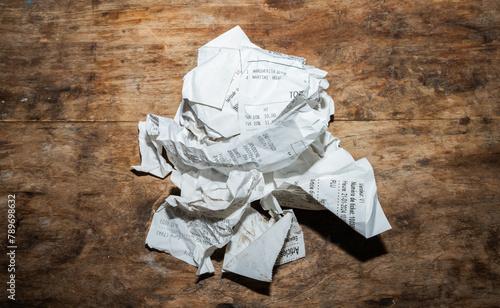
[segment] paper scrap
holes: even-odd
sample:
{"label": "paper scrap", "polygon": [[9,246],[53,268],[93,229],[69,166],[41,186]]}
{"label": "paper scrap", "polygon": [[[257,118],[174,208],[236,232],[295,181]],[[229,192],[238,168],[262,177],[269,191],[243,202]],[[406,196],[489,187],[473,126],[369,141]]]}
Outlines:
{"label": "paper scrap", "polygon": [[258,280],[269,282],[272,280],[272,270],[289,232],[291,226],[293,213],[289,211],[277,221],[273,220],[266,222],[258,212],[249,207],[246,215],[242,220],[228,245],[224,259],[223,271],[228,271]]}
{"label": "paper scrap", "polygon": [[[182,100],[174,119],[149,114],[144,122],[139,122],[139,140],[141,165],[133,168],[162,178],[170,174],[172,182],[181,189],[181,196],[169,196],[161,207],[155,212],[146,241],[149,247],[163,251],[198,268],[197,275],[215,272],[210,257],[216,249],[226,247],[223,270],[266,282],[271,282],[273,267],[305,257],[304,235],[292,209],[329,210],[365,237],[372,237],[391,228],[379,203],[373,169],[366,159],[354,160],[350,154],[339,146],[340,140],[327,131],[330,116],[334,114],[334,102],[325,91],[329,85],[325,77],[327,72],[305,64],[305,59],[262,49],[251,42],[240,27],[235,27],[200,48],[198,52],[198,65],[185,75],[182,91]],[[259,206],[253,201],[260,201],[261,211],[251,206]]]}
{"label": "paper scrap", "polygon": [[220,248],[228,243],[232,235],[232,229],[239,221],[253,198],[261,197],[254,192],[263,191],[263,179],[260,172],[253,170],[249,172],[232,171],[225,185],[215,185],[191,197],[175,196],[169,196],[166,201],[154,214],[152,224],[145,243],[150,247],[167,252],[173,256],[198,267],[198,274],[202,274],[215,271],[209,257],[215,249]]}

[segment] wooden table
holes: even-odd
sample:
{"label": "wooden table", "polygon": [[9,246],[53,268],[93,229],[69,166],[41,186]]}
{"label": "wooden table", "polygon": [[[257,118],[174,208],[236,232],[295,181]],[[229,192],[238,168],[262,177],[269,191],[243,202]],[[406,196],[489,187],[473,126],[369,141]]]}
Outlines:
{"label": "wooden table", "polygon": [[[15,273],[16,303],[31,306],[142,306],[189,307],[318,306],[371,307],[382,306],[413,307],[491,307],[500,305],[499,211],[500,17],[498,1],[366,1],[241,0],[237,1],[88,1],[8,0],[0,2],[0,154],[2,255],[0,263],[2,281],[8,281],[7,230],[8,194],[15,194]],[[296,211],[305,234],[307,258],[275,268],[272,284],[261,283],[235,275],[221,274],[223,251],[214,254],[215,275],[197,278],[195,268],[164,253],[148,250],[144,244],[152,212],[169,194],[177,190],[169,180],[134,174],[129,166],[140,164],[137,123],[151,113],[172,118],[181,99],[182,77],[196,65],[197,48],[238,24],[253,42],[266,49],[304,57],[309,64],[328,71],[329,95],[336,101],[336,116],[328,129],[356,159],[367,157],[374,167],[381,203],[394,229],[370,240],[363,239],[330,213]],[[11,303],[4,288],[0,306]]]}

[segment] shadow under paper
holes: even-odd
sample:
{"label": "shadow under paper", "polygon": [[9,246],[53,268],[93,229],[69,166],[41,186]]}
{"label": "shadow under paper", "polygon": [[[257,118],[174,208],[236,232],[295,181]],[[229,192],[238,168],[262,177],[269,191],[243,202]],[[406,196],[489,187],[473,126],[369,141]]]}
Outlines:
{"label": "shadow under paper", "polygon": [[[294,212],[300,225],[307,226],[328,240],[360,261],[364,262],[387,253],[385,246],[378,235],[368,239],[358,233],[334,214],[328,211],[314,211],[294,209]],[[308,239],[304,238],[306,245]]]}

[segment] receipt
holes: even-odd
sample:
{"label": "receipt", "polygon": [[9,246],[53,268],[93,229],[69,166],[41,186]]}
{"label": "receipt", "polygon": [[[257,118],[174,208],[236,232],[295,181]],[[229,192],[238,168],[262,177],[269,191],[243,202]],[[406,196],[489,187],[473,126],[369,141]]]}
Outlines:
{"label": "receipt", "polygon": [[208,187],[198,187],[199,193],[192,196],[169,196],[164,203],[155,213],[146,241],[148,246],[168,253],[188,263],[198,267],[197,275],[215,271],[209,257],[215,249],[220,248],[228,243],[232,235],[232,229],[239,221],[251,202],[261,197],[259,193],[263,191],[264,182],[260,172],[254,170],[249,172],[235,171],[231,172],[225,185],[216,184]]}
{"label": "receipt", "polygon": [[265,50],[252,43],[239,26],[235,27],[198,49],[198,65],[185,75],[182,90],[182,99],[174,119],[151,114],[139,126],[139,141],[141,164],[132,168],[162,178],[171,173],[171,180],[181,191],[180,196],[169,196],[155,213],[146,240],[149,247],[165,252],[198,268],[197,275],[214,272],[210,257],[216,249],[225,248],[223,270],[270,283],[274,266],[285,264],[305,257],[305,238],[292,209],[329,210],[362,235],[369,238],[391,228],[379,202],[373,169],[366,159],[355,160],[349,153],[340,147],[340,140],[327,131],[329,121],[335,110],[333,101],[325,91],[329,85],[325,77],[327,72],[305,64],[305,58]]}
{"label": "receipt", "polygon": [[235,228],[234,234],[227,246],[224,258],[223,267],[223,271],[228,271],[258,280],[269,282],[272,280],[272,270],[275,264],[280,265],[305,257],[305,249],[302,230],[295,217],[292,210],[285,210],[282,217],[277,215],[278,219],[272,218],[267,220],[257,211],[250,207],[247,210],[244,216]]}

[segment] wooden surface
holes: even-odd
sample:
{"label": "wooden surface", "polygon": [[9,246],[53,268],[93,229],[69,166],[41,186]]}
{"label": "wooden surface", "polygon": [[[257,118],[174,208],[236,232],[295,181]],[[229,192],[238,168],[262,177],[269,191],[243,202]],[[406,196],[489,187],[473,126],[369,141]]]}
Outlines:
{"label": "wooden surface", "polygon": [[[298,0],[238,1],[86,1],[8,0],[0,2],[0,211],[0,229],[5,240],[7,227],[7,194],[16,194],[16,267],[16,303],[28,306],[105,306],[332,307],[498,307],[500,303],[500,198],[499,194],[500,4],[495,0],[471,1],[302,1]],[[336,116],[329,129],[356,159],[367,157],[374,167],[381,202],[393,229],[366,241],[329,213],[296,211],[306,239],[306,258],[275,268],[273,283],[268,284],[221,273],[223,251],[214,254],[215,275],[198,278],[195,268],[164,253],[148,250],[144,244],[152,212],[175,188],[169,180],[134,174],[129,167],[140,163],[137,123],[149,113],[172,117],[181,99],[182,76],[196,65],[197,48],[236,25],[240,25],[253,42],[266,49],[304,57],[307,63],[328,71],[329,93],[336,103]],[[7,281],[7,256],[2,252],[0,267],[2,281]],[[0,306],[10,304],[4,289]]]}

